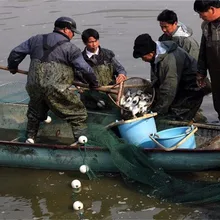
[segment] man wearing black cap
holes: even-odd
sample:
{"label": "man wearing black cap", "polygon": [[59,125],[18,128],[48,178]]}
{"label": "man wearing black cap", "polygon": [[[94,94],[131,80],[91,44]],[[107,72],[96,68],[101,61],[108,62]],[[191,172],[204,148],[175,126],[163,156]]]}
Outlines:
{"label": "man wearing black cap", "polygon": [[149,34],[141,34],[134,40],[133,57],[136,58],[142,58],[142,60],[151,64],[151,80],[156,92],[156,97],[152,109],[160,115],[170,117],[177,120],[192,120],[201,105],[205,93],[204,88],[199,88],[196,82],[197,64],[196,60],[180,47],[178,47],[174,41],[154,42]]}
{"label": "man wearing black cap", "polygon": [[93,70],[84,60],[80,49],[70,42],[74,35],[74,33],[81,33],[77,30],[75,21],[68,17],[59,17],[54,24],[54,30],[52,33],[33,36],[12,50],[8,58],[8,67],[11,73],[15,74],[18,68],[18,66],[27,55],[30,55],[31,60],[29,70],[26,87],[28,93],[30,98],[27,115],[28,120],[27,127],[27,143],[34,143],[36,138],[40,123],[46,119],[49,109],[56,115],[66,121],[71,125],[73,131],[73,135],[75,139],[84,132],[86,127],[85,122],[87,118],[87,111],[77,95],[70,91],[69,88],[72,84],[74,80],[74,68],[80,71],[91,87],[97,87],[98,83]]}

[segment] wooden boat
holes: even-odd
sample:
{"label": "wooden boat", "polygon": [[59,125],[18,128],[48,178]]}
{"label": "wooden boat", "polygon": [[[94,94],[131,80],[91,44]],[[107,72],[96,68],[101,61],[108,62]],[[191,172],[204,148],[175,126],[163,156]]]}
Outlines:
{"label": "wooden boat", "polygon": [[[17,167],[41,169],[66,170],[78,170],[81,165],[85,163],[89,165],[94,171],[105,172],[118,172],[118,168],[113,163],[109,150],[100,146],[89,147],[81,146],[70,147],[72,134],[71,129],[68,124],[52,115],[52,122],[49,124],[43,124],[40,129],[39,134],[39,141],[35,144],[26,144],[21,140],[26,128],[26,117],[27,105],[23,104],[1,103],[0,108],[1,115],[0,120],[0,166],[11,167]],[[183,149],[179,149],[172,151],[165,151],[159,148],[151,149],[143,149],[144,152],[155,167],[160,167],[167,171],[176,171],[180,172],[187,171],[195,171],[214,170],[220,168],[220,150],[214,148],[218,148],[218,136],[220,133],[220,126],[204,124],[195,124],[198,128],[196,135],[196,139],[198,148],[193,150]],[[117,115],[107,113],[89,112],[89,120],[98,123],[105,121],[106,125],[117,119]],[[167,127],[173,127],[188,124],[185,122],[163,121],[162,126]]]}

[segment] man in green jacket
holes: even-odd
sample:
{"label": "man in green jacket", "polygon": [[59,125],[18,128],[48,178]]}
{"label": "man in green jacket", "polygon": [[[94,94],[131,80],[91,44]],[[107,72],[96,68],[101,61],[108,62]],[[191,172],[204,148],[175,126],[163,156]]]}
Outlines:
{"label": "man in green jacket", "polygon": [[[82,40],[85,45],[85,47],[82,53],[85,60],[93,69],[97,78],[99,86],[115,85],[113,84],[119,83],[127,79],[127,73],[125,69],[116,58],[114,53],[110,50],[100,46],[99,37],[99,32],[94,29],[89,28],[83,31],[82,36]],[[107,109],[111,109],[115,107],[111,101],[106,94],[100,92],[94,91],[86,91],[81,94],[81,99],[85,105],[87,109],[94,110]],[[78,70],[75,75],[82,81],[83,81],[81,74]]]}
{"label": "man in green jacket", "polygon": [[164,33],[164,34],[159,37],[159,41],[165,41],[172,40],[176,43],[193,57],[197,60],[198,59],[199,49],[199,45],[197,41],[192,37],[193,33],[192,29],[186,26],[182,23],[178,22],[178,18],[176,13],[174,11],[166,9],[167,10],[164,10],[158,15],[157,20],[159,21],[161,29]]}
{"label": "man in green jacket", "polygon": [[142,60],[151,64],[151,80],[156,92],[155,100],[152,107],[152,111],[157,112],[159,116],[165,116],[177,120],[192,120],[199,108],[205,94],[202,88],[198,87],[196,82],[197,64],[196,60],[174,42],[172,41],[154,42],[149,34],[142,34],[135,38],[133,56],[135,58],[142,58]]}
{"label": "man in green jacket", "polygon": [[205,86],[205,81],[207,74],[207,70],[209,71],[211,82],[213,98],[214,107],[218,115],[219,120],[220,118],[220,88],[219,84],[220,80],[220,0],[207,0],[203,1],[199,0],[194,1],[194,9],[204,21],[202,24],[202,35],[198,63],[198,71],[197,75],[198,85],[202,87]]}

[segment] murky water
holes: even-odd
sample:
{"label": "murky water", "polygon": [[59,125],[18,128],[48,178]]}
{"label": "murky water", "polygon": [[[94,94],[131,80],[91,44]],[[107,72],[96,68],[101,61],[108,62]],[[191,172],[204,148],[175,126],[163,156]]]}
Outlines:
{"label": "murky water", "polygon": [[[81,200],[85,205],[83,219],[104,219],[108,220],[113,219],[219,219],[219,209],[215,206],[207,208],[201,207],[195,208],[162,202],[139,194],[125,185],[120,177],[104,177],[97,180],[88,180],[87,176],[83,175],[78,172],[63,172],[21,169],[4,168],[0,168],[1,173],[0,178],[1,185],[0,189],[0,219],[79,219],[77,213],[73,211],[72,206],[73,201],[77,199]],[[163,9],[168,8],[176,11],[179,17],[179,20],[188,25],[194,30],[194,36],[199,42],[201,33],[200,27],[201,21],[192,8],[193,1],[102,1],[38,0],[1,0],[0,3],[0,65],[7,66],[7,58],[11,49],[20,43],[33,35],[40,33],[47,33],[52,31],[54,20],[60,16],[71,16],[76,20],[78,29],[82,31],[87,28],[91,27],[97,29],[100,33],[100,37],[101,46],[113,50],[116,56],[125,67],[130,76],[137,76],[149,78],[150,65],[136,59],[132,58],[133,43],[135,38],[140,34],[145,32],[150,33],[156,41],[161,32],[156,17]],[[206,116],[210,122],[215,121],[217,117],[212,105],[212,97],[205,97],[202,107]],[[22,83],[26,81],[26,76],[17,74],[13,75],[6,71],[0,71],[0,82],[10,82],[21,81]],[[79,194],[73,194],[70,184],[72,180],[77,178],[80,179],[83,185],[82,190]],[[82,49],[84,47],[79,36],[76,35],[72,41]],[[29,58],[26,58],[20,66],[20,69],[28,70]],[[215,173],[213,174],[203,174],[209,177],[218,178],[219,174]]]}
{"label": "murky water", "polygon": [[[0,219],[80,219],[78,213],[73,211],[72,205],[74,201],[78,200],[83,202],[84,206],[84,212],[81,219],[104,219],[108,220],[113,219],[199,219],[219,219],[220,215],[217,206],[205,207],[190,207],[174,204],[170,204],[139,194],[133,189],[127,187],[123,182],[120,176],[112,177],[107,176],[103,177],[98,176],[96,180],[88,180],[87,176],[78,172],[62,172],[38,170],[7,168],[0,168],[1,175],[0,210]],[[82,186],[82,190],[78,193],[74,193],[70,184],[73,179],[80,179]],[[214,173],[204,173],[199,175],[203,178],[217,180],[219,176]],[[195,173],[191,178],[197,178]]]}

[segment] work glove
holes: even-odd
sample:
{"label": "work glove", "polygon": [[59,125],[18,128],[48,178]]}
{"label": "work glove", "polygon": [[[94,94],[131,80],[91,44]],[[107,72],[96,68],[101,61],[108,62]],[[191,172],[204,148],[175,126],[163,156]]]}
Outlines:
{"label": "work glove", "polygon": [[11,72],[9,73],[16,74],[18,69],[12,69],[8,68],[8,70]]}

